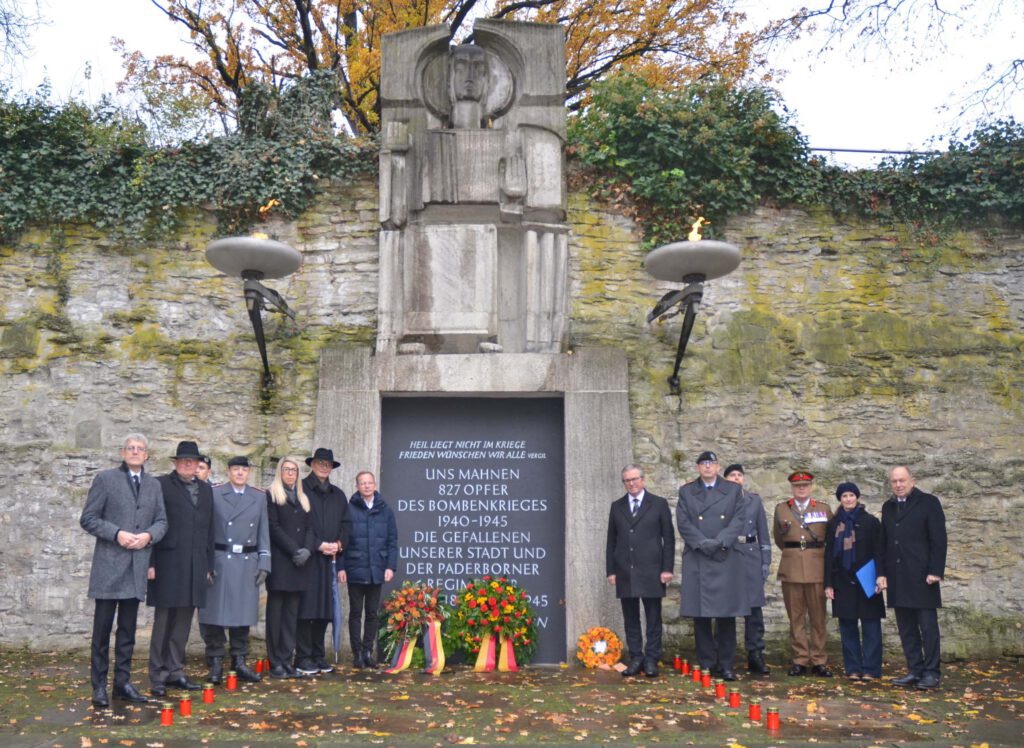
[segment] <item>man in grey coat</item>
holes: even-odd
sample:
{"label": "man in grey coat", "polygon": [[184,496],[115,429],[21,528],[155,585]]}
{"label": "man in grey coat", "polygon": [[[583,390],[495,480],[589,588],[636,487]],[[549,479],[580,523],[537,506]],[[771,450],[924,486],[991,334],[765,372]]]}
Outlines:
{"label": "man in grey coat", "polygon": [[135,702],[149,701],[129,682],[139,604],[146,596],[146,579],[152,543],[160,541],[166,532],[167,522],[160,484],[142,470],[148,456],[148,442],[142,434],[128,434],[121,450],[121,467],[100,471],[93,480],[80,519],[81,527],[96,538],[87,596],[95,600],[91,653],[92,704],[97,708],[108,708],[109,640],[116,613],[114,697]]}
{"label": "man in grey coat", "polygon": [[744,489],[745,477],[743,466],[737,463],[729,465],[723,473],[725,479],[740,486],[746,504],[744,512],[745,522],[737,543],[737,550],[743,555],[746,569],[746,580],[751,610],[744,620],[744,642],[748,657],[748,672],[767,677],[771,673],[764,659],[764,622],[762,609],[766,602],[764,587],[770,571],[772,552],[772,541],[768,530],[765,510],[760,496]]}
{"label": "man in grey coat", "polygon": [[261,676],[247,666],[246,659],[249,652],[249,628],[258,622],[260,588],[271,569],[269,526],[265,493],[247,485],[250,468],[248,458],[241,456],[232,458],[228,463],[229,482],[213,489],[214,517],[214,562],[213,583],[207,593],[206,605],[199,611],[200,631],[205,643],[210,672],[206,679],[214,683],[221,682],[229,635],[232,667],[239,679],[253,682],[261,680]]}
{"label": "man in grey coat", "polygon": [[734,669],[736,642],[736,617],[745,617],[749,612],[743,555],[736,547],[745,523],[745,503],[739,485],[718,478],[719,461],[712,451],[704,451],[697,458],[699,478],[680,487],[676,515],[677,526],[684,543],[682,558],[682,583],[680,616],[693,617],[697,658],[702,670],[708,670],[728,681],[736,680]]}
{"label": "man in grey coat", "polygon": [[[638,465],[628,465],[622,471],[622,480],[627,493],[611,504],[607,533],[606,554],[606,571],[608,583],[614,586],[622,608],[630,665],[623,671],[622,676],[635,676],[642,670],[647,677],[656,677],[658,673],[657,663],[662,653],[662,599],[665,595],[666,586],[673,576],[675,540],[668,503],[665,499],[645,491],[643,470]],[[639,611],[641,601],[644,607],[647,643],[644,647]]]}

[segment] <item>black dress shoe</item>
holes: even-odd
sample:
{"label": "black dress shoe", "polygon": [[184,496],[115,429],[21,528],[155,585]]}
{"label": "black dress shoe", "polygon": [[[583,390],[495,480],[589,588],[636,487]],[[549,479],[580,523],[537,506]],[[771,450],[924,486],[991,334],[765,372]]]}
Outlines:
{"label": "black dress shoe", "polygon": [[369,669],[376,669],[378,665],[377,659],[372,652],[368,651],[363,653],[362,660],[365,667]]}
{"label": "black dress shoe", "polygon": [[184,674],[178,678],[166,681],[166,686],[189,691],[197,691],[202,689],[201,685],[190,680]]}
{"label": "black dress shoe", "polygon": [[736,674],[731,670],[723,670],[721,674],[722,680],[727,681],[734,681],[738,680]]}
{"label": "black dress shoe", "polygon": [[763,653],[759,652],[753,652],[748,657],[748,671],[759,676],[768,676],[770,673],[770,669],[766,664],[764,658]]}
{"label": "black dress shoe", "polygon": [[633,660],[630,664],[622,673],[622,677],[630,677],[638,675],[643,668],[643,660]]}
{"label": "black dress shoe", "polygon": [[648,659],[643,662],[643,672],[646,677],[658,677],[659,671],[656,660]]}
{"label": "black dress shoe", "polygon": [[162,684],[153,684],[150,690],[150,694],[154,697],[159,698],[165,698],[167,694],[166,686]]}
{"label": "black dress shoe", "polygon": [[938,687],[940,681],[939,677],[931,673],[927,673],[920,678],[916,684],[916,688],[922,690],[929,690]]}
{"label": "black dress shoe", "polygon": [[805,666],[797,664],[793,664],[789,670],[788,673],[789,676],[802,676],[807,674],[808,668]]}
{"label": "black dress shoe", "polygon": [[109,708],[109,698],[107,688],[104,686],[93,688],[91,700],[92,705],[97,708]]}
{"label": "black dress shoe", "polygon": [[812,666],[812,673],[818,677],[831,678],[832,674],[828,667],[822,664]]}
{"label": "black dress shoe", "polygon": [[293,664],[287,663],[282,666],[288,674],[289,678],[305,678],[306,676],[292,665]]}
{"label": "black dress shoe", "polygon": [[114,686],[113,698],[138,703],[147,703],[149,699],[137,690],[132,683],[127,683],[122,686]]}
{"label": "black dress shoe", "polygon": [[273,666],[269,672],[270,677],[277,679],[286,679],[292,677],[288,672],[286,668],[282,666]]}
{"label": "black dress shoe", "polygon": [[902,677],[895,679],[892,681],[894,685],[910,687],[918,683],[921,678],[913,673],[910,673]]}

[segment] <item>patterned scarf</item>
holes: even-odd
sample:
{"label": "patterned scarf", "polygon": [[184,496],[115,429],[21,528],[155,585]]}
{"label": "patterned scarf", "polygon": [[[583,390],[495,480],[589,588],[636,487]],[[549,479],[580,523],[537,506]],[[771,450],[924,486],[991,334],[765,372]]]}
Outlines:
{"label": "patterned scarf", "polygon": [[837,520],[835,534],[835,541],[833,547],[833,553],[834,557],[841,559],[842,566],[847,572],[851,571],[855,561],[856,553],[855,549],[856,537],[854,526],[857,519],[864,506],[859,502],[854,509],[848,512],[844,508],[840,507],[836,515]]}

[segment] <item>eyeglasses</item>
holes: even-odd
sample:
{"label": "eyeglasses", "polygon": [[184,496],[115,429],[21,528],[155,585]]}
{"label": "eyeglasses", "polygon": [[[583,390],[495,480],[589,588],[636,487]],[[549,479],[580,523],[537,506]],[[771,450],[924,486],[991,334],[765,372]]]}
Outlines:
{"label": "eyeglasses", "polygon": [[636,476],[638,477],[625,478],[621,479],[624,484],[629,484],[643,480],[643,476]]}
{"label": "eyeglasses", "polygon": [[706,460],[699,463],[697,464],[702,467],[707,467],[712,466],[719,463],[714,461]]}
{"label": "eyeglasses", "polygon": [[297,473],[298,469],[295,467],[283,467],[281,471],[283,473]]}
{"label": "eyeglasses", "polygon": [[148,451],[148,447],[133,445],[123,447],[123,451],[131,453],[145,453]]}

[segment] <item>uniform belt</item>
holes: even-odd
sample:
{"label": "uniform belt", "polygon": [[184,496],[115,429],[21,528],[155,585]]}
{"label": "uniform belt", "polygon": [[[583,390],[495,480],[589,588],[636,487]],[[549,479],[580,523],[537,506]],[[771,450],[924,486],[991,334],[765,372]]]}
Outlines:
{"label": "uniform belt", "polygon": [[784,548],[798,548],[802,549],[811,548],[820,548],[824,547],[824,544],[818,541],[803,541],[799,542],[784,542]]}
{"label": "uniform belt", "polygon": [[215,549],[219,551],[227,551],[235,553],[254,553],[258,551],[258,546],[254,545],[246,546],[231,545],[219,543],[215,543]]}

